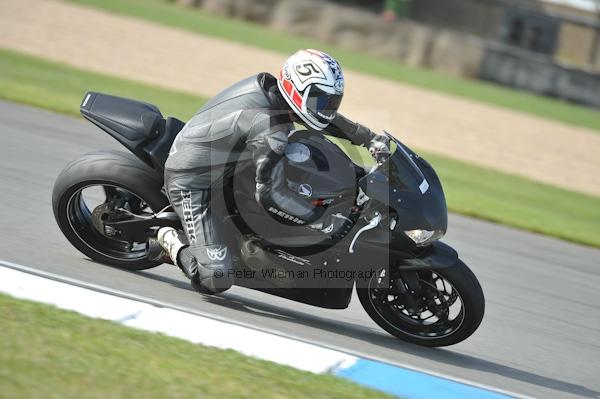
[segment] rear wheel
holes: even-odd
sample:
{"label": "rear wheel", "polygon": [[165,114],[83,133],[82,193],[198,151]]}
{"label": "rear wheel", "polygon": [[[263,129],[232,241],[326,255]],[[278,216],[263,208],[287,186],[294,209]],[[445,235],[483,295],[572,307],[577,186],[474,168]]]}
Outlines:
{"label": "rear wheel", "polygon": [[[104,151],[85,155],[67,165],[57,178],[54,186],[52,203],[55,219],[66,238],[81,252],[95,261],[129,270],[139,270],[158,266],[160,262],[150,261],[146,256],[146,242],[125,239],[119,230],[106,225],[105,222],[150,217],[169,205],[167,198],[161,193],[162,179],[155,171],[130,154],[114,151]],[[154,234],[156,228],[150,228],[147,232],[149,236]]]}
{"label": "rear wheel", "polygon": [[[427,270],[406,273],[392,271],[389,276],[385,276],[386,271],[381,271],[379,275],[372,278],[363,286],[356,289],[362,305],[371,318],[386,331],[400,339],[425,346],[445,346],[455,344],[467,338],[478,328],[484,315],[485,301],[482,289],[474,274],[463,262],[459,261],[454,267],[435,270]],[[408,277],[413,279],[412,284],[407,284]],[[411,287],[420,287],[413,291]],[[384,280],[380,277],[390,277]]]}

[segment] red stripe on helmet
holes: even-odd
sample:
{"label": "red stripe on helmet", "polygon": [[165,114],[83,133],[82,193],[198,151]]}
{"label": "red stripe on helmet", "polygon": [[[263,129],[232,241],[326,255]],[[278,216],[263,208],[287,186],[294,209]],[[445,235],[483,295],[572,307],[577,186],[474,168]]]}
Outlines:
{"label": "red stripe on helmet", "polygon": [[302,98],[295,89],[290,81],[286,79],[282,79],[282,84],[283,88],[288,95],[292,101],[298,108],[300,111],[302,108]]}
{"label": "red stripe on helmet", "polygon": [[302,110],[302,98],[298,93],[296,90],[293,91],[292,100],[299,110]]}
{"label": "red stripe on helmet", "polygon": [[289,80],[283,79],[282,82],[283,87],[286,93],[291,97],[292,97],[292,93],[293,89],[292,83]]}

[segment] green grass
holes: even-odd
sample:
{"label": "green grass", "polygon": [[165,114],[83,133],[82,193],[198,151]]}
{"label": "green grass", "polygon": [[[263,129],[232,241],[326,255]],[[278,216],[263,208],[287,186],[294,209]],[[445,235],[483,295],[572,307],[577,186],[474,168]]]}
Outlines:
{"label": "green grass", "polygon": [[16,299],[0,294],[0,317],[2,324],[0,331],[0,398],[11,398],[207,398],[381,398],[389,396],[333,376],[314,374],[245,356],[231,350],[223,350],[197,345],[178,339],[137,330],[106,321],[86,317],[46,305]]}
{"label": "green grass", "polygon": [[[433,164],[441,178],[447,197],[450,211],[470,215],[584,244],[600,247],[600,198],[576,193],[436,155],[424,153],[425,157]],[[159,106],[165,115],[175,114],[185,120],[203,103],[204,99],[91,73],[9,52],[0,50],[0,98],[21,102],[64,113],[76,114],[84,92],[89,89],[128,96],[148,101]]]}
{"label": "green grass", "polygon": [[163,0],[71,0],[72,2],[96,7],[109,11],[134,17],[140,18],[206,35],[217,37],[275,51],[284,54],[290,54],[300,48],[318,48],[331,53],[340,60],[344,67],[383,78],[399,81],[420,87],[458,96],[555,120],[600,131],[600,113],[596,109],[576,105],[559,100],[532,94],[481,81],[457,78],[425,69],[412,68],[397,62],[337,47],[311,39],[288,35],[270,30],[260,25],[209,14],[200,10],[193,10],[176,5]]}
{"label": "green grass", "polygon": [[165,114],[187,119],[199,108],[199,104],[205,100],[188,94],[162,89],[147,85],[80,70],[22,55],[9,51],[0,49],[0,98],[23,103],[71,115],[79,115],[79,106],[84,96],[87,91],[98,91],[126,97],[141,99],[146,102],[162,104],[161,110]]}
{"label": "green grass", "polygon": [[422,152],[420,153],[434,166],[443,184],[449,209],[454,212],[472,216],[523,229],[544,234],[579,243],[600,247],[600,198],[561,189],[516,176],[506,174],[430,153]]}

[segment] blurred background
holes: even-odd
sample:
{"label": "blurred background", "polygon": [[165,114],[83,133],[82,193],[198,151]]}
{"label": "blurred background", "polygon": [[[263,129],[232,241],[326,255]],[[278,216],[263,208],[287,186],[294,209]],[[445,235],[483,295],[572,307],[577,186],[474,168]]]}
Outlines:
{"label": "blurred background", "polygon": [[181,0],[180,3],[202,8],[208,11],[270,26],[290,33],[308,36],[344,47],[400,61],[409,65],[428,68],[464,77],[477,78],[589,105],[600,106],[600,0],[383,0],[377,1],[359,0],[305,1],[261,0],[255,1]]}
{"label": "blurred background", "polygon": [[[0,259],[174,305],[354,353],[358,351],[372,357],[531,396],[549,398],[598,397],[600,368],[598,342],[600,269],[600,0],[6,0],[0,3],[0,226],[13,226],[0,232]],[[66,163],[89,151],[121,148],[113,139],[79,117],[79,107],[86,91],[97,91],[157,104],[163,115],[188,120],[204,102],[228,86],[260,71],[277,74],[286,57],[301,48],[320,48],[340,61],[347,81],[341,113],[377,131],[389,130],[431,163],[441,178],[451,216],[445,241],[457,248],[482,283],[487,299],[486,316],[480,329],[468,340],[451,348],[431,350],[399,342],[375,326],[355,300],[344,312],[313,308],[237,287],[218,297],[199,297],[175,268],[163,265],[151,270],[133,273],[89,262],[66,241],[56,226],[50,205],[53,182]],[[96,397],[131,397],[128,383],[143,397],[197,397],[198,391],[217,397],[318,397],[368,397],[369,393],[305,375],[299,376],[223,352],[178,347],[136,336],[123,342],[118,331],[85,327],[85,322],[0,297],[0,343],[0,397],[35,397],[51,388],[57,397],[77,397],[82,390]],[[192,360],[196,371],[209,362],[214,372],[207,377],[218,390],[207,391],[202,379],[187,381]],[[221,383],[223,375],[244,376],[237,384]],[[230,371],[233,362],[244,366]]]}

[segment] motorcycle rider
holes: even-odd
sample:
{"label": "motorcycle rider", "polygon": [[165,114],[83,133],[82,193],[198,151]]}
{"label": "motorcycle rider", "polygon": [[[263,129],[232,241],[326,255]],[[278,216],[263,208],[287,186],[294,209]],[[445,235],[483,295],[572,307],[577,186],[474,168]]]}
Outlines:
{"label": "motorcycle rider", "polygon": [[324,207],[315,207],[306,199],[287,186],[282,161],[290,132],[294,129],[294,123],[302,124],[310,131],[318,132],[327,129],[327,134],[351,140],[352,144],[368,146],[371,153],[389,153],[387,136],[374,134],[370,129],[349,120],[337,112],[344,92],[344,77],[338,62],[324,52],[310,49],[297,51],[284,64],[277,78],[268,73],[260,73],[245,79],[224,90],[206,103],[184,127],[175,139],[165,166],[165,186],[170,201],[184,228],[185,237],[172,228],[164,227],[159,230],[157,239],[163,249],[191,280],[193,287],[200,292],[217,293],[228,289],[233,284],[231,256],[222,235],[220,219],[224,212],[210,196],[217,196],[225,178],[239,159],[252,159],[256,169],[256,183],[255,198],[270,216],[285,224],[310,227],[333,237],[342,236],[352,228],[352,221],[340,214],[324,214]]}

